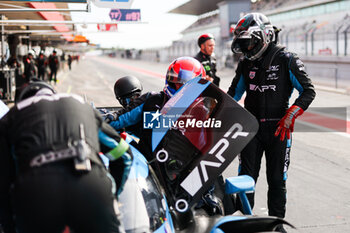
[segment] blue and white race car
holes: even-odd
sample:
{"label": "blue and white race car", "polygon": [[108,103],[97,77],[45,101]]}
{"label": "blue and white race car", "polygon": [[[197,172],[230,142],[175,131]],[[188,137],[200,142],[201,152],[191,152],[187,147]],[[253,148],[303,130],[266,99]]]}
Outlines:
{"label": "blue and white race car", "polygon": [[[291,225],[282,219],[271,217],[262,217],[252,216],[252,212],[245,193],[254,191],[254,180],[248,176],[231,177],[226,179],[225,192],[230,195],[237,194],[242,202],[243,214],[227,216],[217,215],[209,216],[194,208],[203,195],[233,160],[255,135],[258,129],[258,125],[254,117],[225,93],[209,82],[198,78],[188,82],[172,97],[160,111],[159,124],[163,118],[167,116],[167,122],[172,121],[180,124],[171,123],[169,127],[162,127],[158,124],[152,132],[152,151],[155,159],[149,163],[137,149],[132,146],[133,160],[129,175],[119,199],[121,216],[126,232],[158,232],[205,233],[242,232],[246,233],[255,232],[274,232],[279,224]],[[202,127],[192,128],[182,127],[179,122],[183,121],[183,125],[197,126],[196,119]],[[132,138],[128,136],[127,142],[131,142]],[[220,128],[215,128],[215,124],[219,124]],[[203,127],[207,122],[210,127]]]}

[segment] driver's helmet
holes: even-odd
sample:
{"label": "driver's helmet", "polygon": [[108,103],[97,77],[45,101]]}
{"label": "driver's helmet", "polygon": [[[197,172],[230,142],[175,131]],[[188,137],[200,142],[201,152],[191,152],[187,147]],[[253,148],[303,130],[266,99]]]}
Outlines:
{"label": "driver's helmet", "polygon": [[169,65],[166,75],[166,79],[165,83],[164,92],[170,97],[172,97],[181,87],[184,84],[188,81],[194,78],[199,77],[205,77],[206,75],[205,71],[203,67],[199,61],[191,57],[180,57],[176,59]]}
{"label": "driver's helmet", "polygon": [[249,13],[240,19],[236,26],[235,26],[233,42],[232,41],[231,49],[233,53],[243,53],[245,57],[249,60],[255,60],[261,57],[266,50],[268,46],[271,42],[275,40],[275,36],[274,29],[268,18],[264,15],[260,13]]}
{"label": "driver's helmet", "polygon": [[132,101],[140,96],[143,89],[142,85],[138,79],[136,77],[132,76],[125,76],[121,78],[120,78],[115,82],[114,89],[115,96],[116,98],[124,108],[128,106]]}
{"label": "driver's helmet", "polygon": [[55,89],[50,85],[47,83],[43,81],[38,81],[34,79],[32,79],[29,84],[22,89],[17,99],[16,98],[16,102],[18,102],[33,96],[38,95],[51,95],[56,93]]}

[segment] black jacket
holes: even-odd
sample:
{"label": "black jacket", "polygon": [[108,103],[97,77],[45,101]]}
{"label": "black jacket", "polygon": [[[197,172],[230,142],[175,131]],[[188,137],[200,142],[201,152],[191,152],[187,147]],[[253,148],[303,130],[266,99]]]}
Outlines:
{"label": "black jacket", "polygon": [[59,58],[55,55],[50,55],[48,59],[49,66],[51,70],[58,70],[59,68]]}
{"label": "black jacket", "polygon": [[213,83],[219,86],[220,80],[220,79],[216,74],[216,58],[205,54],[200,51],[194,58],[198,60],[203,66],[206,72],[206,74],[212,78],[213,78]]}
{"label": "black jacket", "polygon": [[31,78],[36,76],[37,71],[35,66],[35,62],[34,59],[25,58],[27,59],[25,59],[24,68],[24,73],[26,81],[27,81],[28,83]]}
{"label": "black jacket", "polygon": [[119,136],[108,124],[104,123],[98,112],[94,110],[91,106],[85,103],[81,97],[73,95],[63,94],[56,94],[51,96],[39,96],[26,99],[16,104],[0,121],[0,146],[1,150],[0,157],[0,223],[6,232],[10,232],[13,227],[9,192],[11,184],[15,181],[17,175],[22,173],[29,169],[29,163],[37,154],[68,148],[67,143],[80,139],[80,124],[84,125],[85,139],[92,151],[89,156],[92,162],[103,165],[98,155],[100,148],[98,134],[99,130],[114,138]]}
{"label": "black jacket", "polygon": [[306,72],[304,65],[297,55],[287,51],[282,47],[272,44],[264,54],[262,59],[253,62],[243,58],[239,61],[235,76],[227,93],[237,101],[241,98],[245,91],[246,95],[244,102],[245,108],[248,110],[261,121],[268,120],[277,120],[283,117],[288,107],[290,95],[295,87],[299,92],[299,96],[293,104],[298,106],[306,110],[315,97],[315,91],[311,81]]}

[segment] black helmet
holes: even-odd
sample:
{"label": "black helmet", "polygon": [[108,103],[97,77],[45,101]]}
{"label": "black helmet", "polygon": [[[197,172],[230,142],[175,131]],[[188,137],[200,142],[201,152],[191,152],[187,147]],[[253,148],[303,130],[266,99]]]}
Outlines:
{"label": "black helmet", "polygon": [[124,76],[126,77],[119,78],[115,83],[114,87],[114,91],[115,95],[118,100],[123,106],[128,105],[128,103],[124,103],[123,99],[128,98],[129,98],[135,95],[140,95],[143,89],[142,85],[138,79],[136,77],[132,76]]}
{"label": "black helmet", "polygon": [[48,89],[50,93],[51,94],[55,94],[56,92],[52,86],[47,83],[43,81],[31,81],[30,83],[21,90],[19,95],[16,101],[17,102],[21,101],[25,99],[33,96],[43,89]]}
{"label": "black helmet", "polygon": [[235,26],[233,42],[232,41],[231,49],[233,53],[243,53],[246,58],[250,60],[255,60],[262,56],[262,55],[267,48],[270,43],[275,41],[275,31],[271,23],[268,18],[264,15],[260,13],[249,13],[240,19],[236,26]]}

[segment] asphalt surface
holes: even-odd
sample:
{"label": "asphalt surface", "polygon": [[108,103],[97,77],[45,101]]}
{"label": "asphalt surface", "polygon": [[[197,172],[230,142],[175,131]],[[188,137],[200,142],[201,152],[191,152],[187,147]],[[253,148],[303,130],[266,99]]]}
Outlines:
{"label": "asphalt surface", "polygon": [[[298,228],[296,232],[309,233],[350,232],[350,151],[348,147],[350,143],[350,126],[349,121],[350,95],[344,94],[347,90],[337,90],[324,86],[317,86],[317,97],[310,107],[308,117],[297,119],[299,123],[293,136],[293,144],[291,154],[291,162],[288,173],[287,190],[287,209],[286,220]],[[134,75],[140,79],[144,88],[144,92],[151,91],[161,91],[164,85],[164,77],[168,64],[104,57],[84,57],[77,63],[73,63],[72,70],[61,71],[58,76],[59,82],[56,87],[59,92],[76,93],[86,98],[89,102],[93,102],[95,106],[120,106],[114,97],[113,86],[116,79],[126,75]],[[266,193],[267,189],[265,174],[265,164],[263,161],[258,183],[256,187],[256,205],[253,211],[255,215],[267,215]],[[217,72],[222,79],[220,87],[226,91],[234,75],[234,70],[227,69]],[[237,175],[237,167],[238,161],[236,158],[224,173],[224,177]],[[331,122],[337,122],[341,125],[332,127]],[[318,83],[316,78],[314,83]]]}

